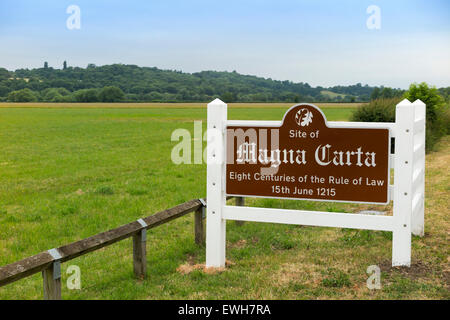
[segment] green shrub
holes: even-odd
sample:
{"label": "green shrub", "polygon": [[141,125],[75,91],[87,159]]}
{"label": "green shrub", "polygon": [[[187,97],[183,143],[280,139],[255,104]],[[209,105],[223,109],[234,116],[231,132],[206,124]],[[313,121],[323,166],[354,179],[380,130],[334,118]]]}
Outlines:
{"label": "green shrub", "polygon": [[438,90],[434,87],[430,87],[424,82],[419,84],[413,83],[405,94],[405,98],[412,102],[413,102],[419,99],[426,104],[426,117],[427,125],[426,136],[426,150],[429,151],[433,150],[436,144],[443,135],[447,134],[446,114],[449,107],[446,108],[445,101],[440,95]]}
{"label": "green shrub", "polygon": [[426,104],[426,108],[427,124],[435,123],[439,117],[439,111],[443,108],[444,104],[444,99],[439,95],[439,91],[434,87],[430,87],[424,82],[418,84],[414,83],[410,85],[409,90],[405,93],[404,97],[410,101],[413,102],[419,99]]}
{"label": "green shrub", "polygon": [[[425,83],[417,84],[413,83],[403,97],[413,102],[419,99],[426,104],[426,116],[427,120],[426,129],[426,151],[428,152],[434,149],[435,145],[443,135],[449,134],[450,130],[450,118],[448,105],[445,105],[444,99],[439,95],[439,91],[434,87],[430,87]],[[395,122],[395,108],[402,98],[393,98],[391,99],[376,99],[365,105],[360,106],[351,116],[351,121],[372,122]]]}
{"label": "green shrub", "polygon": [[395,108],[401,99],[397,98],[391,98],[389,99],[378,99],[374,100],[367,104],[361,106],[353,113],[351,117],[351,121],[366,122],[395,122]]}

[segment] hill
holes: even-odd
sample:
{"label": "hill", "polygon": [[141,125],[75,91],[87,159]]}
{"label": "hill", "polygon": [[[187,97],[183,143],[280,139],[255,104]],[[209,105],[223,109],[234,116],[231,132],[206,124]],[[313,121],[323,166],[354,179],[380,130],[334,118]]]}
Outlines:
{"label": "hill", "polygon": [[[307,83],[275,80],[232,72],[203,71],[196,73],[187,73],[171,70],[162,70],[155,67],[143,67],[119,64],[100,66],[89,64],[87,68],[71,67],[66,66],[62,69],[54,69],[46,63],[44,68],[30,69],[21,69],[10,71],[0,68],[0,101],[23,102],[115,102],[119,101],[134,102],[206,102],[218,97],[227,102],[363,102],[369,100],[373,91],[383,89],[360,84],[348,86],[336,86],[331,88],[313,87]],[[392,89],[391,94],[401,94],[402,90]]]}

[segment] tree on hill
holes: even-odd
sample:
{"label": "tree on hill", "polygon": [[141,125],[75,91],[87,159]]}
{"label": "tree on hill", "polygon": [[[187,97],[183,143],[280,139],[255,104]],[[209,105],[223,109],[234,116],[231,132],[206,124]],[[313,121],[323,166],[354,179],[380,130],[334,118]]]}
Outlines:
{"label": "tree on hill", "polygon": [[9,79],[11,77],[11,73],[6,69],[4,68],[0,68],[0,81]]}
{"label": "tree on hill", "polygon": [[41,94],[43,100],[49,102],[70,102],[71,100],[71,94],[67,89],[63,88],[51,88],[43,90]]}
{"label": "tree on hill", "polygon": [[377,88],[374,88],[370,96],[370,100],[375,100],[379,98],[380,92],[381,91],[380,88],[376,87]]}
{"label": "tree on hill", "polygon": [[222,100],[227,103],[235,102],[236,98],[236,97],[233,93],[229,92],[224,93],[221,97],[221,101]]}
{"label": "tree on hill", "polygon": [[383,87],[379,88],[377,87],[375,88],[374,88],[370,96],[370,100],[383,99],[388,99],[393,98],[400,97],[403,95],[404,91],[400,89],[395,89],[387,87]]}
{"label": "tree on hill", "polygon": [[8,86],[2,85],[0,83],[0,97],[4,97],[8,95],[11,90],[7,87]]}
{"label": "tree on hill", "polygon": [[8,94],[7,101],[12,102],[36,102],[38,99],[35,93],[26,87],[25,89],[23,89],[11,92]]}
{"label": "tree on hill", "polygon": [[113,86],[109,86],[105,87],[100,91],[99,96],[100,101],[105,102],[119,102],[123,100],[124,98],[124,93],[120,88]]}
{"label": "tree on hill", "polygon": [[82,89],[80,90],[79,90],[74,93],[74,97],[77,102],[98,102],[99,100],[99,93],[97,89]]}

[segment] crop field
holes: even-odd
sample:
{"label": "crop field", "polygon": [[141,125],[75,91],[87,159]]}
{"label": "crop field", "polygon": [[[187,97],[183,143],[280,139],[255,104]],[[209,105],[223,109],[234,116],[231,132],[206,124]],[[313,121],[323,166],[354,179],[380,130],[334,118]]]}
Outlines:
{"label": "crop field", "polygon": [[[450,299],[450,278],[449,229],[450,176],[448,166],[450,159],[450,139],[447,135],[441,142],[437,152],[427,155],[425,238],[413,237],[412,248],[413,264],[411,268],[391,268],[391,233],[385,232],[249,223],[240,226],[233,222],[227,223],[227,269],[219,272],[205,272],[201,265],[205,260],[205,248],[194,243],[194,218],[192,214],[147,231],[147,279],[134,280],[132,260],[132,241],[129,239],[62,264],[62,299]],[[5,265],[46,250],[100,233],[195,198],[206,196],[206,165],[174,165],[171,160],[171,151],[177,142],[171,142],[171,133],[178,128],[188,129],[193,134],[193,121],[201,120],[206,129],[206,104],[75,104],[0,104],[0,266]],[[392,208],[353,204],[265,199],[247,199],[247,205],[280,208],[300,208],[312,210],[357,212],[363,209],[380,209],[390,212]],[[230,104],[228,113],[230,119],[280,120],[290,104]],[[42,299],[42,278],[39,273],[0,288],[0,299]],[[319,104],[329,121],[348,120],[356,104]],[[369,290],[366,285],[367,267],[377,264],[381,269],[381,290]],[[64,283],[68,277],[66,270],[71,265],[78,265],[81,271],[81,290],[69,290]]]}
{"label": "crop field", "polygon": [[[176,109],[185,108],[192,109],[205,108],[206,103],[114,103],[110,104],[106,103],[14,103],[0,102],[0,108],[57,108],[55,109],[64,108],[114,108],[149,109],[158,109],[165,108]],[[231,103],[227,105],[232,108],[257,109],[285,109],[291,107],[294,103]],[[322,108],[349,109],[353,109],[366,103],[319,103],[318,106]]]}

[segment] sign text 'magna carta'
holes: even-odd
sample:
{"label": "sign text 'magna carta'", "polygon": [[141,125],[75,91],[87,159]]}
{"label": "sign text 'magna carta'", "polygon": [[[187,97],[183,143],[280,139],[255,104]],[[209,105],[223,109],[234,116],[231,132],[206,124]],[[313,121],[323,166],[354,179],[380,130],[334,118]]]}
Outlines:
{"label": "sign text 'magna carta'", "polygon": [[280,125],[236,126],[227,126],[226,151],[226,195],[338,201],[375,203],[384,204],[389,203],[389,179],[390,133],[388,128],[334,128],[328,124],[324,114],[315,105],[301,104],[290,108],[286,113]]}

